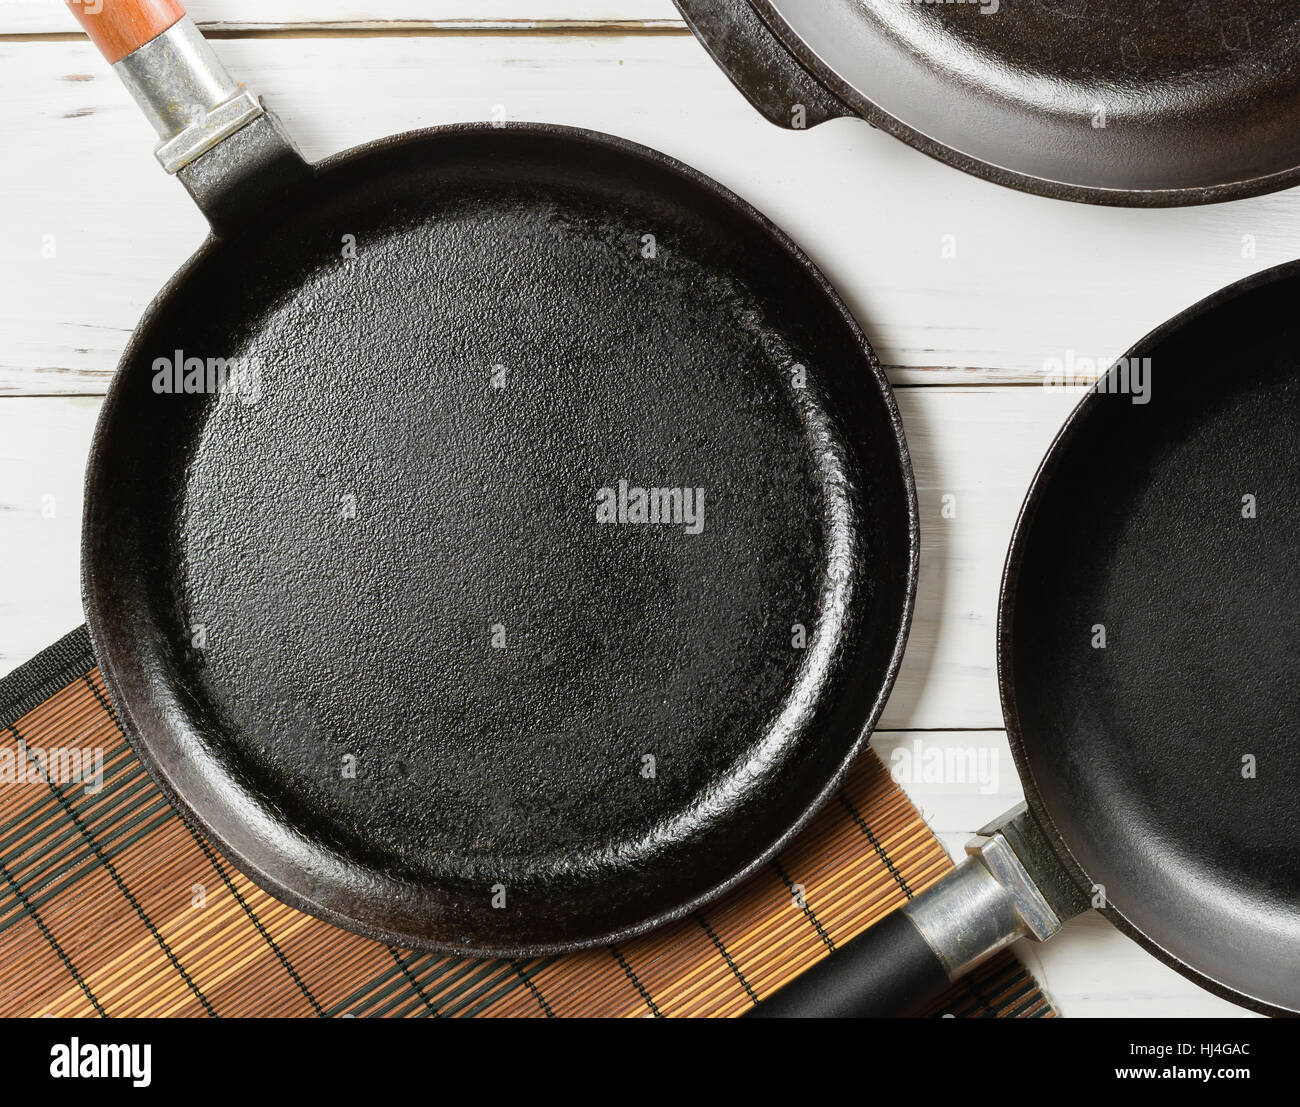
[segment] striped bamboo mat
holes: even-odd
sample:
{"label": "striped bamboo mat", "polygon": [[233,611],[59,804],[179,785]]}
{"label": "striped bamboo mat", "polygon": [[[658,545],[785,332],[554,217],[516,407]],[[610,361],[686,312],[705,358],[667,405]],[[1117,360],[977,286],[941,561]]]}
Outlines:
{"label": "striped bamboo mat", "polygon": [[[115,719],[83,629],[76,631],[0,684],[0,1016],[734,1016],[944,874],[951,866],[945,852],[873,754],[849,776],[836,799],[781,856],[738,890],[689,918],[613,948],[525,961],[485,961],[409,952],[352,935],[281,904],[242,876],[172,810],[135,756]],[[1036,1017],[1054,1012],[1019,962],[1004,953],[955,988],[931,1013],[964,1017]],[[75,777],[79,766],[95,775],[102,750],[102,790]]]}

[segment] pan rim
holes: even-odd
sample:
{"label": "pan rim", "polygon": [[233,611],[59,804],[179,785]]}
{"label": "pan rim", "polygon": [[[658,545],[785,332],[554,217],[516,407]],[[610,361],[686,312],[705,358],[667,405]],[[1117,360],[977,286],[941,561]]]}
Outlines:
{"label": "pan rim", "polygon": [[781,15],[773,0],[738,0],[749,4],[808,74],[859,117],[933,159],[981,179],[1025,193],[1053,199],[1099,206],[1146,208],[1194,207],[1221,203],[1283,191],[1300,183],[1300,164],[1274,173],[1211,185],[1195,185],[1164,189],[1109,188],[1033,175],[967,153],[929,135],[887,111],[828,66]]}
{"label": "pan rim", "polygon": [[[1052,478],[1084,421],[1102,400],[1099,394],[1090,390],[1070,413],[1039,464],[1017,517],[1002,574],[997,625],[997,668],[1000,698],[1008,741],[1029,809],[1071,880],[1085,893],[1095,884],[1070,847],[1050,813],[1029,762],[1029,746],[1022,728],[1016,697],[1013,659],[1015,601],[1022,565],[1034,519],[1051,490]],[[1276,1017],[1300,1017],[1300,1009],[1287,1008],[1243,992],[1203,972],[1160,944],[1110,903],[1098,911],[1120,931],[1170,967],[1213,994],[1252,1011]],[[1220,306],[1254,290],[1300,275],[1300,259],[1257,272],[1214,292],[1148,332],[1120,358],[1132,358]]]}
{"label": "pan rim", "polygon": [[262,890],[293,907],[358,935],[403,947],[458,956],[486,958],[521,958],[573,952],[621,942],[686,916],[740,884],[787,846],[825,805],[864,752],[895,684],[911,629],[919,573],[920,551],[919,509],[912,462],[893,388],[861,326],[820,268],[783,230],[746,200],[701,171],[665,153],[624,138],[589,129],[542,123],[510,121],[447,124],[386,136],[334,154],[310,166],[314,175],[342,168],[367,157],[406,145],[482,133],[512,133],[522,137],[551,138],[594,144],[678,175],[755,225],[806,274],[842,322],[870,371],[862,377],[862,394],[873,402],[879,400],[893,437],[907,516],[907,562],[893,648],[874,699],[834,773],[794,821],[769,845],[738,870],[690,900],[631,925],[575,940],[529,945],[484,946],[447,943],[397,929],[371,925],[321,903],[269,873],[214,829],[210,821],[187,801],[145,739],[133,713],[104,630],[105,615],[99,599],[91,517],[97,480],[108,480],[98,462],[112,417],[122,399],[121,368],[137,356],[143,335],[194,270],[219,249],[222,240],[211,234],[162,288],[143,313],[124,350],[98,418],[87,463],[81,549],[81,593],[92,647],[114,708],[134,750],[170,803]]}

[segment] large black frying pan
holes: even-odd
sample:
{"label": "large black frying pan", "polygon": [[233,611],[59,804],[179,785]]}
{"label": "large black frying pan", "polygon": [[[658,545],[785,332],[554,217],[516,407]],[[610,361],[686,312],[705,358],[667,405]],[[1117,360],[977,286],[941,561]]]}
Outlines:
{"label": "large black frying pan", "polygon": [[900,1014],[927,1000],[957,971],[1020,934],[1048,938],[1064,919],[1092,904],[1153,953],[1204,986],[1247,1007],[1274,1014],[1300,1012],[1300,320],[1300,262],[1256,275],[1208,299],[1144,338],[1077,407],[1035,478],[1011,545],[1001,597],[999,660],[1005,720],[1030,810],[985,831],[959,871],[759,1007],[762,1015]]}
{"label": "large black frying pan", "polygon": [[722,187],[664,156],[604,135],[533,125],[447,127],[383,141],[307,167],[257,101],[232,84],[176,3],[111,1],[82,20],[166,138],[159,157],[177,171],[217,231],[152,305],[126,350],[99,422],[88,473],[83,570],[87,622],[112,698],[160,785],[256,882],[288,902],[354,930],[407,946],[497,955],[566,950],[618,939],[687,912],[750,873],[801,827],[861,750],[899,666],[916,582],[918,521],[905,441],[887,381],[854,321],[814,267],[775,227]]}
{"label": "large black frying pan", "polygon": [[860,116],[937,159],[992,181],[1047,196],[1105,204],[1167,206],[1228,200],[1290,187],[1300,178],[1300,7],[1288,0],[1239,0],[1227,5],[1201,0],[947,0],[676,0],[687,21],[731,79],[768,118],[787,127],[805,127],[839,116]]}

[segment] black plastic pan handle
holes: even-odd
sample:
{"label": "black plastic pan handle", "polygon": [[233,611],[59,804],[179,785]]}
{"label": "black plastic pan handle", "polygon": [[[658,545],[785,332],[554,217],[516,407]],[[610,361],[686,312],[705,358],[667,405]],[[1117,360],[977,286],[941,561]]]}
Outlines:
{"label": "black plastic pan handle", "polygon": [[905,911],[899,909],[747,1012],[745,1018],[877,1018],[909,1016],[939,997],[950,985],[948,970]]}
{"label": "black plastic pan handle", "polygon": [[1064,921],[1086,909],[1089,904],[1049,852],[1023,804],[984,828],[967,846],[967,860],[951,873],[746,1013],[747,1018],[847,1018],[900,1017],[915,1014],[941,996],[951,984],[991,955],[1023,936],[1043,942],[1059,931]]}

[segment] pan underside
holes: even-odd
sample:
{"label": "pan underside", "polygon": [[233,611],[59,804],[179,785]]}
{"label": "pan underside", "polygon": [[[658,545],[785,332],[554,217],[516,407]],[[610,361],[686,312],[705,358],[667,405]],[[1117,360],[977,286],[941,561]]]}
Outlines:
{"label": "pan underside", "polygon": [[1105,202],[1108,192],[1134,192],[1123,202],[1184,203],[1266,191],[1291,184],[1300,160],[1300,10],[1275,0],[1247,0],[1225,7],[1174,0],[1155,0],[1137,7],[1125,0],[988,0],[965,3],[901,3],[897,0],[809,3],[799,0],[751,0],[798,58],[848,105],[936,156],[1025,189]]}
{"label": "pan underside", "polygon": [[[86,585],[89,622],[114,696],[159,778],[253,877],[284,898],[355,929],[415,946],[497,953],[573,948],[662,922],[727,886],[788,837],[851,760],[880,707],[902,646],[915,556],[909,470],[889,391],[860,334],[816,273],[773,229],[715,185],[639,148],[553,128],[455,128],[380,145],[327,166],[307,200],[204,252],[153,310],[124,361],[100,426],[88,495]],[[192,360],[216,357],[255,370],[217,396],[169,389]]]}
{"label": "pan underside", "polygon": [[[1300,1011],[1300,697],[1300,326],[1292,308],[1300,291],[1300,268],[1288,265],[1218,297],[1158,331],[1134,351],[1149,386],[1145,404],[1133,392],[1091,396],[1068,425],[1035,484],[1010,562],[1003,630],[1004,698],[1015,751],[1037,812],[1056,829],[1080,880],[1100,887],[1119,923],[1194,975],[1229,995],[1275,1010]],[[1109,379],[1115,385],[1136,367],[1122,362]]]}

